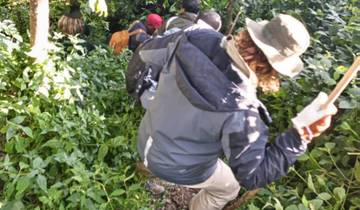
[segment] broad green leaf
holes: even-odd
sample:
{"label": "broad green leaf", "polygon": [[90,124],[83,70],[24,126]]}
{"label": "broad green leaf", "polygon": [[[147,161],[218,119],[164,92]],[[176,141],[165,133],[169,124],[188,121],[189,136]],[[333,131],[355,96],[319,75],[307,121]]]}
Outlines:
{"label": "broad green leaf", "polygon": [[100,147],[98,154],[98,160],[101,160],[102,161],[107,154],[108,153],[108,149],[109,149],[107,145],[106,144],[102,144]]}
{"label": "broad green leaf", "polygon": [[42,203],[47,204],[51,201],[50,200],[47,196],[40,196],[39,199]]}
{"label": "broad green leaf", "polygon": [[31,178],[27,176],[22,176],[24,177],[20,177],[17,182],[16,189],[17,193],[21,193],[25,191],[29,186],[31,182]]}
{"label": "broad green leaf", "polygon": [[304,154],[300,156],[297,160],[302,162],[305,161],[309,160],[309,156],[306,154]]}
{"label": "broad green leaf", "polygon": [[8,183],[7,185],[6,183],[5,190],[5,196],[7,197],[11,197],[15,189],[15,183]]}
{"label": "broad green leaf", "polygon": [[321,192],[318,196],[318,198],[322,199],[323,200],[330,200],[332,196],[328,193],[324,192],[322,194]]}
{"label": "broad green leaf", "polygon": [[11,201],[5,204],[6,205],[2,207],[1,210],[24,210],[26,209],[24,205],[20,200],[15,200],[17,201]]}
{"label": "broad green leaf", "polygon": [[58,148],[62,145],[60,141],[56,139],[52,139],[46,142],[46,143],[41,146],[44,147],[49,147],[54,149]]}
{"label": "broad green leaf", "polygon": [[298,207],[299,210],[308,210],[308,208],[303,204],[299,204]]}
{"label": "broad green leaf", "polygon": [[85,202],[86,209],[89,210],[97,210],[92,200],[88,198],[87,198]]}
{"label": "broad green leaf", "polygon": [[310,189],[314,192],[316,192],[316,191],[313,181],[311,174],[308,175],[307,185],[309,188]]}
{"label": "broad green leaf", "polygon": [[341,109],[352,109],[356,108],[357,105],[351,101],[347,100],[340,100],[338,107]]}
{"label": "broad green leaf", "polygon": [[346,193],[346,192],[344,188],[342,187],[338,187],[334,189],[333,192],[338,200],[341,201],[343,201],[344,197],[345,199]]}
{"label": "broad green leaf", "polygon": [[105,193],[101,190],[94,187],[94,188],[88,190],[87,193],[88,197],[92,198],[95,202],[99,203],[103,203],[106,202],[101,196],[105,195],[103,194]]}
{"label": "broad green leaf", "polygon": [[10,120],[12,122],[16,124],[20,124],[24,121],[26,117],[24,116],[18,116]]}
{"label": "broad green leaf", "polygon": [[126,191],[123,189],[118,189],[114,191],[111,193],[111,196],[119,196],[125,193]]}
{"label": "broad green leaf", "polygon": [[31,128],[27,127],[21,127],[21,128],[26,135],[32,138],[33,138],[33,133]]}
{"label": "broad green leaf", "polygon": [[316,175],[317,181],[321,186],[326,186],[326,183],[323,177],[318,175]]}
{"label": "broad green leaf", "polygon": [[7,141],[11,139],[15,134],[15,129],[14,128],[10,126],[7,130],[6,133],[6,139]]}
{"label": "broad green leaf", "polygon": [[321,205],[322,206],[324,201],[319,199],[313,199],[315,200],[310,200],[309,202],[309,206],[313,207],[310,209],[320,209]]}
{"label": "broad green leaf", "polygon": [[44,167],[44,163],[42,158],[40,157],[36,157],[33,161],[33,168],[35,169],[39,168],[43,168]]}
{"label": "broad green leaf", "polygon": [[18,153],[22,153],[26,151],[26,146],[27,148],[28,143],[25,139],[21,138],[16,138],[17,140],[15,144],[15,148]]}
{"label": "broad green leaf", "polygon": [[29,165],[23,162],[20,162],[19,165],[20,169],[24,169],[29,167]]}
{"label": "broad green leaf", "polygon": [[40,188],[41,189],[46,192],[47,190],[47,181],[46,177],[42,175],[38,175],[36,180],[38,185]]}

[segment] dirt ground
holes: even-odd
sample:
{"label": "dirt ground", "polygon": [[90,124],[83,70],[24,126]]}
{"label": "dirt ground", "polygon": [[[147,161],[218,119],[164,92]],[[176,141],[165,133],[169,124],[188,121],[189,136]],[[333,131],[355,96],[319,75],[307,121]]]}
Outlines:
{"label": "dirt ground", "polygon": [[148,191],[150,191],[153,198],[154,202],[161,203],[162,207],[155,209],[158,210],[188,210],[188,205],[192,197],[199,191],[198,189],[188,188],[174,184],[169,183],[161,180],[157,178],[150,178],[145,187]]}
{"label": "dirt ground", "polygon": [[[161,207],[154,207],[155,210],[188,210],[188,206],[191,199],[194,195],[199,192],[199,189],[188,188],[178,185],[167,182],[153,176],[151,174],[142,164],[137,164],[137,171],[146,177],[147,181],[145,185],[145,189],[150,192],[152,196],[153,204]],[[255,197],[257,193],[260,189],[255,189],[238,195],[236,199],[228,203],[222,210],[233,210],[237,209],[245,203]]]}

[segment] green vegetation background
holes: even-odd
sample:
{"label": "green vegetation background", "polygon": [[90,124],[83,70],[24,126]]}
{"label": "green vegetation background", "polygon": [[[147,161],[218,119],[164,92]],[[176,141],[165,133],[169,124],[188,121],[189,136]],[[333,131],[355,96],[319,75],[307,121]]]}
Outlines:
{"label": "green vegetation background", "polygon": [[[124,74],[131,52],[127,51],[119,56],[114,56],[105,45],[110,34],[108,21],[91,13],[84,0],[81,6],[85,21],[91,26],[91,35],[83,40],[78,37],[65,38],[55,30],[57,21],[68,7],[65,0],[50,0],[51,39],[53,44],[49,59],[41,64],[33,64],[27,54],[29,50],[29,22],[27,1],[0,0],[0,209],[154,209],[162,204],[153,202],[143,186],[144,179],[135,173],[135,164],[138,159],[135,145],[137,128],[143,112],[125,92]],[[311,47],[303,57],[307,67],[300,76],[283,83],[279,93],[262,97],[275,120],[271,128],[273,134],[288,128],[290,119],[316,96],[319,91],[330,92],[360,51],[360,0],[262,0],[233,1],[234,13],[242,10],[236,29],[242,28],[245,16],[255,19],[271,18],[274,14],[282,12],[294,15],[305,23],[312,36]],[[311,144],[309,150],[290,170],[288,176],[265,188],[251,201],[241,208],[253,210],[262,209],[291,210],[338,209],[351,210],[360,209],[360,80],[358,76],[338,101],[339,111],[330,130]],[[132,21],[138,18],[144,19],[148,12],[145,8],[159,12],[167,17],[176,12],[178,2],[171,1],[107,0],[110,16],[117,17],[119,26],[125,28]],[[215,8],[226,19],[228,1],[202,0],[203,8]],[[85,41],[95,46],[94,50],[87,52]]]}

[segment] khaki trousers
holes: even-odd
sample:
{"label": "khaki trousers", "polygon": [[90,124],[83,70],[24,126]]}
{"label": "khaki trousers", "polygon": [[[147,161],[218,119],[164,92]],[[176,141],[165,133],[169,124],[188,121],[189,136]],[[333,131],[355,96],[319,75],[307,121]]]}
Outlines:
{"label": "khaki trousers", "polygon": [[233,173],[229,166],[221,160],[219,159],[217,163],[217,167],[212,175],[207,180],[202,183],[194,185],[189,185],[185,187],[194,188],[201,188],[200,192],[194,196],[190,202],[189,206],[190,210],[220,210],[230,201],[236,198],[240,189],[240,186]]}

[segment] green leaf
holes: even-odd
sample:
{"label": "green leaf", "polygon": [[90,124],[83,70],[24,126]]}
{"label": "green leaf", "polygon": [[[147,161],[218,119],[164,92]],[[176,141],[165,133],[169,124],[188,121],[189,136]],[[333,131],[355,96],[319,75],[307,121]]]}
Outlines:
{"label": "green leaf", "polygon": [[55,139],[52,139],[46,142],[46,143],[41,146],[44,147],[49,147],[54,149],[59,148],[60,148],[62,144],[61,143],[59,140]]}
{"label": "green leaf", "polygon": [[10,120],[12,122],[19,125],[24,121],[26,117],[24,116],[18,116]]}
{"label": "green leaf", "polygon": [[28,143],[25,139],[21,138],[16,138],[17,140],[15,144],[15,148],[17,152],[22,153],[26,151],[26,146],[27,148]]}
{"label": "green leaf", "polygon": [[87,198],[85,202],[86,209],[89,210],[96,210],[96,208],[92,200],[88,198]]}
{"label": "green leaf", "polygon": [[329,150],[327,151],[331,151],[334,147],[335,149],[336,144],[334,143],[325,143],[325,147]]}
{"label": "green leaf", "polygon": [[299,204],[298,207],[299,210],[308,210],[308,208],[303,204]]}
{"label": "green leaf", "polygon": [[23,162],[19,162],[19,165],[20,169],[24,169],[29,167],[29,165]]}
{"label": "green leaf", "polygon": [[107,145],[106,144],[102,144],[100,147],[98,155],[98,160],[102,161],[107,154],[108,153],[108,149],[109,149]]}
{"label": "green leaf", "polygon": [[333,192],[338,200],[341,201],[343,201],[346,196],[346,192],[344,188],[342,187],[338,187],[334,189]]}
{"label": "green leaf", "polygon": [[293,204],[293,205],[288,206],[284,209],[287,210],[299,210],[297,206]]}
{"label": "green leaf", "polygon": [[33,138],[33,136],[32,129],[28,127],[21,127],[21,128],[26,135],[32,138]]}
{"label": "green leaf", "polygon": [[283,206],[282,206],[280,201],[276,198],[274,198],[275,202],[276,202],[274,206],[275,208],[275,210],[283,210]]}
{"label": "green leaf", "polygon": [[25,207],[23,203],[19,200],[15,200],[17,201],[12,201],[8,202],[5,206],[1,207],[1,210],[21,210],[25,209]]}
{"label": "green leaf", "polygon": [[11,139],[15,134],[15,129],[13,127],[9,127],[6,132],[6,139],[7,141]]}
{"label": "green leaf", "polygon": [[119,196],[125,193],[126,191],[123,189],[118,189],[114,191],[111,193],[111,196]]}
{"label": "green leaf", "polygon": [[309,160],[309,156],[306,154],[304,154],[300,156],[297,160],[301,162]]}
{"label": "green leaf", "polygon": [[309,174],[308,177],[307,184],[308,188],[312,190],[313,192],[317,192],[316,191],[313,181],[311,174]]}
{"label": "green leaf", "polygon": [[356,108],[357,105],[351,101],[347,100],[341,100],[339,103],[338,107],[341,109],[352,109]]}
{"label": "green leaf", "polygon": [[311,209],[320,209],[320,208],[323,204],[323,200],[318,199],[314,199],[314,200],[309,201],[309,205]]}
{"label": "green leaf", "polygon": [[44,163],[42,158],[40,157],[36,157],[33,161],[33,167],[34,169],[43,168],[44,167]]}
{"label": "green leaf", "polygon": [[46,177],[42,175],[38,175],[36,180],[38,185],[40,188],[41,189],[46,192],[47,190],[47,181]]}
{"label": "green leaf", "polygon": [[316,175],[317,181],[321,186],[326,186],[326,183],[323,177],[318,175]]}
{"label": "green leaf", "polygon": [[306,197],[304,193],[301,200],[305,207],[307,207],[309,204],[309,202]]}
{"label": "green leaf", "polygon": [[360,162],[358,158],[355,164],[354,171],[355,178],[358,183],[360,183]]}
{"label": "green leaf", "polygon": [[24,177],[20,177],[17,182],[16,189],[17,193],[21,193],[25,191],[29,186],[31,182],[31,178],[27,176],[22,176]]}
{"label": "green leaf", "polygon": [[251,210],[259,210],[261,209],[257,207],[252,203],[246,207],[248,208],[246,209]]}
{"label": "green leaf", "polygon": [[15,189],[15,183],[8,183],[10,184],[6,184],[5,189],[5,196],[7,197],[11,197]]}
{"label": "green leaf", "polygon": [[318,196],[318,198],[319,198],[326,201],[326,200],[330,200],[332,196],[328,193],[324,192],[322,194],[321,192]]}

